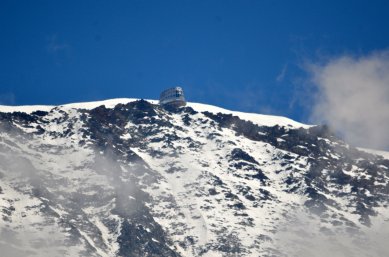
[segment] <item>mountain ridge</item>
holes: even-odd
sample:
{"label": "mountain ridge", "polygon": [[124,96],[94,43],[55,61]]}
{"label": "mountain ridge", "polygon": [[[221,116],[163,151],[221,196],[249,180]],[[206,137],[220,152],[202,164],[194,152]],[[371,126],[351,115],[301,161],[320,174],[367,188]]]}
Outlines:
{"label": "mountain ridge", "polygon": [[[154,102],[136,99],[127,102],[107,101],[106,106],[89,104],[89,108],[57,107],[28,113],[14,112],[3,112],[6,108],[0,106],[0,205],[2,212],[0,227],[0,248],[10,256],[297,256],[351,256],[385,256],[385,244],[370,234],[388,223],[389,160],[351,147],[341,140],[325,126],[299,126],[288,119],[248,115],[230,111],[218,112],[219,108],[189,103],[186,107],[170,110],[166,110]],[[388,233],[380,233],[380,239],[385,239]]]}
{"label": "mountain ridge", "polygon": [[[71,103],[59,105],[30,105],[14,106],[0,105],[0,112],[10,113],[11,112],[24,112],[29,114],[36,111],[45,111],[49,112],[52,108],[61,108],[65,110],[72,109],[91,109],[96,108],[103,105],[107,108],[112,109],[118,104],[125,104],[136,101],[145,100],[137,98],[117,98],[105,100],[86,102],[75,103]],[[247,113],[229,110],[215,106],[206,104],[189,102],[188,101],[187,106],[192,108],[200,112],[207,111],[213,112],[217,112],[242,116],[249,120],[253,121],[258,120],[263,121],[258,125],[272,126],[277,125],[290,125],[293,127],[306,127],[310,126],[290,119],[282,116],[265,115],[256,113]],[[146,99],[145,101],[149,102],[153,104],[158,104],[158,100],[154,100]]]}

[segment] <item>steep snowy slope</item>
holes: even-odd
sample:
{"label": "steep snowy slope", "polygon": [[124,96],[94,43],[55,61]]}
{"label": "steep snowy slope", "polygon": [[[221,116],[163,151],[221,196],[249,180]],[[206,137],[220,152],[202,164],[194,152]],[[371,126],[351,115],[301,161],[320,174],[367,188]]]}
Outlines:
{"label": "steep snowy slope", "polygon": [[180,109],[164,110],[156,102],[132,99],[115,99],[107,101],[50,106],[0,107],[0,206],[2,218],[0,222],[0,249],[4,256],[329,256],[387,256],[389,252],[384,246],[388,239],[389,160],[352,148],[337,138],[325,127],[305,125],[283,117],[234,112],[208,105],[191,103]]}

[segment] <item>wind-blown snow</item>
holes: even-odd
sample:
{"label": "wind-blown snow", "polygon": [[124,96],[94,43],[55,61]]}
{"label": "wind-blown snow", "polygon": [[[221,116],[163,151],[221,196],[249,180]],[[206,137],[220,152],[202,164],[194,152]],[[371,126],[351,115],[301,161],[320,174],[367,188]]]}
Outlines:
{"label": "wind-blown snow", "polygon": [[358,147],[359,150],[369,153],[376,155],[379,155],[385,158],[385,159],[389,159],[389,152],[387,151],[377,150],[365,148]]}

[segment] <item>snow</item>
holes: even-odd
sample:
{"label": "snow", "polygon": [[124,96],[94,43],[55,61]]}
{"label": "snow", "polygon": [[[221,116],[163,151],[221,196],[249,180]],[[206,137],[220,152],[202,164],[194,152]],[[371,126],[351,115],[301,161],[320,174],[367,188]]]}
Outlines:
{"label": "snow", "polygon": [[274,126],[276,125],[289,127],[294,128],[308,128],[312,126],[297,122],[285,117],[279,116],[266,115],[253,113],[248,113],[233,111],[218,107],[210,105],[198,103],[190,103],[190,102],[186,105],[192,107],[195,111],[203,112],[207,111],[212,113],[216,113],[231,114],[239,117],[244,120],[247,120],[259,125],[266,126]]}
{"label": "snow", "polygon": [[7,113],[18,112],[22,112],[30,114],[31,113],[39,110],[44,111],[49,111],[56,106],[42,105],[37,105],[19,106],[10,106],[0,105],[0,112]]}
{"label": "snow", "polygon": [[[104,105],[108,108],[112,108],[119,104],[123,104],[141,99],[127,98],[116,98],[118,99],[113,99],[98,101],[84,102],[76,103],[72,103],[61,105],[56,106],[52,105],[39,105],[17,106],[10,106],[0,105],[0,112],[8,113],[13,112],[24,112],[29,114],[36,111],[46,111],[48,112],[54,108],[57,107],[64,110],[75,109],[86,109],[90,110],[99,106]],[[151,100],[147,100],[156,105],[159,101]]]}

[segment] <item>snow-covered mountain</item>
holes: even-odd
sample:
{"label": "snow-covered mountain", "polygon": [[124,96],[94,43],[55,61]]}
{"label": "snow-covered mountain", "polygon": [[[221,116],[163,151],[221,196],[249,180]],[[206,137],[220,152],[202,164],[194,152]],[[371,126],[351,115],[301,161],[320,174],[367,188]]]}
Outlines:
{"label": "snow-covered mountain", "polygon": [[0,255],[4,257],[13,256],[267,256],[389,256],[389,248],[386,243],[389,239],[389,159],[351,147],[339,139],[326,126],[310,126],[282,117],[234,112],[208,105],[191,103],[182,108],[165,110],[154,101],[130,99],[115,99],[106,101],[52,106],[0,107]]}

